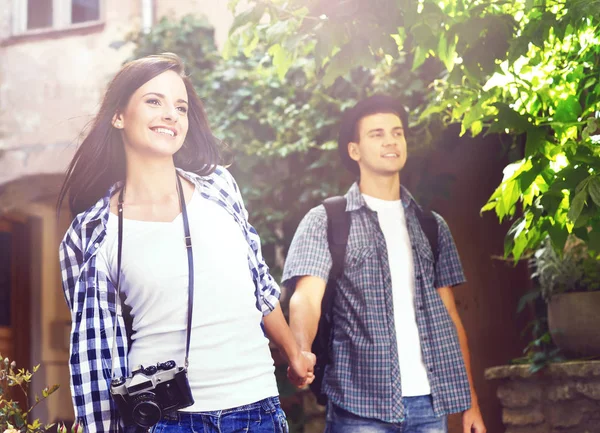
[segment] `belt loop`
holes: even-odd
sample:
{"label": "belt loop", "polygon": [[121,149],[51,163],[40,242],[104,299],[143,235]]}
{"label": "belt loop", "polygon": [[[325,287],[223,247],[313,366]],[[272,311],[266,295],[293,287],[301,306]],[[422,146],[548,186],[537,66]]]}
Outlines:
{"label": "belt loop", "polygon": [[273,413],[277,410],[277,405],[279,405],[279,398],[275,396],[276,397],[272,397],[266,398],[260,401],[261,407],[264,410],[268,413]]}

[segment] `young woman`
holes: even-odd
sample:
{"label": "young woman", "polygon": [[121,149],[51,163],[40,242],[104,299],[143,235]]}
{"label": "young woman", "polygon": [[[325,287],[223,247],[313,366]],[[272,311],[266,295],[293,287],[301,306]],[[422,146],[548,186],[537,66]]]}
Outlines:
{"label": "young woman", "polygon": [[143,58],[126,64],[110,83],[100,110],[68,169],[58,206],[67,198],[75,218],[60,247],[63,286],[66,300],[72,312],[71,349],[71,389],[76,416],[88,432],[113,432],[128,428],[165,432],[286,432],[288,427],[278,399],[273,364],[264,331],[277,344],[288,361],[292,379],[297,385],[311,382],[314,357],[300,351],[286,323],[278,303],[280,293],[261,254],[260,239],[250,223],[236,182],[226,169],[219,165],[219,144],[210,131],[203,107],[177,55],[164,54]]}

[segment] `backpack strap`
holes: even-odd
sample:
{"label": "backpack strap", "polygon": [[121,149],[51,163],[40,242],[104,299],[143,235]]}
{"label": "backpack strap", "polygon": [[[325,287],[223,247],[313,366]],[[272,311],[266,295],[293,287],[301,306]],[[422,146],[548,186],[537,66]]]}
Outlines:
{"label": "backpack strap", "polygon": [[332,267],[330,271],[329,280],[335,280],[341,273],[343,268],[346,249],[350,225],[349,215],[346,211],[346,199],[342,195],[325,199],[323,203],[327,214],[327,233],[329,249],[332,257]]}
{"label": "backpack strap", "polygon": [[342,272],[343,268],[350,226],[350,219],[349,215],[346,211],[346,198],[342,196],[336,196],[325,199],[323,203],[327,214],[327,232],[328,244],[332,259],[332,266],[322,303],[322,313],[328,314],[331,310],[333,296],[334,292],[333,288],[336,280]]}
{"label": "backpack strap", "polygon": [[434,260],[434,264],[437,265],[439,254],[438,228],[438,224],[436,218],[431,210],[422,210],[419,206],[415,206],[416,215],[421,227],[425,234],[429,242],[431,249],[433,253]]}

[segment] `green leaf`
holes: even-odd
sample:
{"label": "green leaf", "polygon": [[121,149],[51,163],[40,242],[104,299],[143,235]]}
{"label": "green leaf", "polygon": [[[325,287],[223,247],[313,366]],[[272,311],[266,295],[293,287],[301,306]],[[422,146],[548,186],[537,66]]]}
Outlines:
{"label": "green leaf", "polygon": [[454,36],[449,42],[446,35],[444,32],[440,32],[438,47],[438,56],[444,64],[449,72],[451,72],[455,66],[456,54],[456,42]]}
{"label": "green leaf", "polygon": [[277,74],[280,80],[283,80],[287,72],[293,63],[293,56],[279,44],[271,46],[268,52],[273,58],[273,64],[276,68]]}
{"label": "green leaf", "polygon": [[427,57],[427,50],[423,49],[421,46],[417,46],[414,51],[414,56],[411,71],[414,71],[418,69],[425,61]]}
{"label": "green leaf", "polygon": [[546,136],[545,131],[540,128],[532,127],[527,130],[527,135],[525,149],[525,156],[530,157],[537,153],[541,146],[544,140],[542,139]]}
{"label": "green leaf", "polygon": [[517,112],[506,103],[497,102],[498,103],[491,104],[498,109],[497,122],[500,131],[507,129],[513,132],[521,132],[530,130],[533,126],[530,122],[527,117]]}
{"label": "green leaf", "polygon": [[[437,49],[439,40],[430,26],[424,22],[416,22],[416,24],[410,28],[410,32],[417,43],[418,44],[414,44],[418,47],[422,47],[425,52]],[[440,26],[435,26],[438,28]]]}
{"label": "green leaf", "polygon": [[230,35],[234,33],[237,29],[242,27],[250,23],[258,24],[260,21],[266,10],[266,4],[262,3],[258,3],[255,7],[239,14],[240,15],[235,16],[234,20],[230,28],[229,33]]}
{"label": "green leaf", "polygon": [[257,47],[259,42],[259,38],[258,33],[255,33],[254,37],[244,48],[243,52],[246,57],[250,57],[254,51]]}
{"label": "green leaf", "polygon": [[563,194],[560,192],[549,190],[540,197],[540,203],[543,208],[544,213],[548,215],[554,215],[557,211],[563,199]]}
{"label": "green leaf", "polygon": [[398,57],[399,51],[399,47],[395,39],[390,34],[382,33],[372,35],[369,39],[371,46],[375,52],[380,48],[384,54],[388,54],[394,57]]}
{"label": "green leaf", "polygon": [[568,213],[568,217],[573,223],[577,220],[582,211],[586,201],[588,193],[586,189],[583,190],[576,194],[574,198],[571,201],[570,208]]}
{"label": "green leaf", "polygon": [[600,178],[596,176],[595,176],[591,178],[588,184],[588,191],[590,196],[597,207],[600,207]]}
{"label": "green leaf", "polygon": [[497,205],[497,201],[495,200],[491,201],[491,200],[483,206],[480,211],[480,216],[483,212],[488,211],[494,209]]}
{"label": "green leaf", "polygon": [[554,116],[554,120],[559,122],[566,123],[576,122],[581,114],[582,113],[582,109],[580,104],[576,97],[570,94],[566,99],[561,100],[558,102]]}
{"label": "green leaf", "polygon": [[347,42],[347,38],[344,27],[335,23],[320,27],[316,32],[316,40],[317,40],[314,51],[317,64],[317,69],[321,67],[326,59],[333,55],[334,51],[345,44]]}
{"label": "green leaf", "polygon": [[517,201],[521,193],[521,190],[517,181],[513,180],[509,180],[511,181],[506,182],[505,187],[502,194],[502,200],[504,208],[508,214],[512,214],[512,209],[514,205]]}
{"label": "green leaf", "polygon": [[[512,253],[516,260],[518,260],[518,258],[524,249],[524,242],[527,243],[526,239],[523,235],[523,230],[524,232],[526,226],[526,222],[525,218],[518,218],[513,224],[507,233],[505,237],[505,241],[504,245],[505,249],[505,257]],[[515,254],[515,249],[520,254]]]}
{"label": "green leaf", "polygon": [[267,27],[266,33],[267,43],[272,44],[280,43],[280,42],[287,34],[291,33],[290,23],[289,19],[284,21],[277,21],[271,25]]}
{"label": "green leaf", "polygon": [[541,172],[547,167],[547,163],[545,164],[537,160],[532,162],[532,167],[528,170],[523,171],[518,177],[520,183],[520,187],[522,191],[526,191],[529,187],[534,181]]}
{"label": "green leaf", "polygon": [[480,120],[476,120],[478,121],[473,122],[471,126],[471,135],[474,137],[478,135],[482,132],[483,128],[483,122]]}
{"label": "green leaf", "polygon": [[520,236],[515,239],[514,246],[512,252],[515,261],[518,261],[525,250],[528,244],[528,240],[524,233],[523,232]]}
{"label": "green leaf", "polygon": [[[480,102],[468,109],[463,119],[462,124],[460,136],[463,136],[466,132],[476,121],[480,121],[484,115],[482,106]],[[472,134],[475,136],[476,134]]]}
{"label": "green leaf", "polygon": [[377,65],[366,40],[361,39],[349,43],[343,46],[341,50],[334,56],[326,67],[325,74],[322,81],[324,86],[328,87],[332,85],[337,78],[344,75],[352,69],[359,66],[366,68],[372,68]]}
{"label": "green leaf", "polygon": [[548,232],[550,236],[552,243],[557,250],[562,251],[566,243],[568,236],[568,232],[565,227],[558,224],[553,224],[548,227]]}

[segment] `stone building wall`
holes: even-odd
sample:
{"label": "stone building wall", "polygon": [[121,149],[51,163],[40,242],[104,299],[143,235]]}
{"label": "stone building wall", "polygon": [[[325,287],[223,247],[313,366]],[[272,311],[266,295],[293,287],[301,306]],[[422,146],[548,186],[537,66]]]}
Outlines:
{"label": "stone building wall", "polygon": [[528,365],[503,366],[486,369],[486,379],[499,381],[497,395],[503,407],[503,421],[506,427],[505,433],[600,433],[600,361],[556,363],[538,373],[531,373]]}

